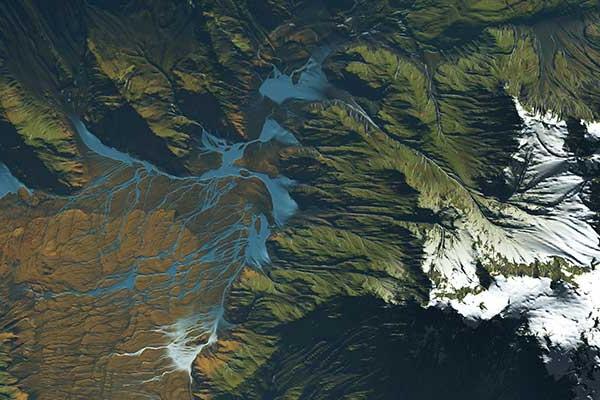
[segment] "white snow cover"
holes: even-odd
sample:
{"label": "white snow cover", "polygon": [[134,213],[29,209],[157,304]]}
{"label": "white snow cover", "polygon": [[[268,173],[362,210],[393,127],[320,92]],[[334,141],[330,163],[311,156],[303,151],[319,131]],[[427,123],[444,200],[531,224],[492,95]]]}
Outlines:
{"label": "white snow cover", "polygon": [[[520,166],[505,170],[508,177],[518,183],[516,192],[506,203],[490,202],[485,205],[498,216],[491,221],[471,212],[463,212],[452,231],[438,227],[428,234],[424,253],[428,255],[423,266],[425,272],[435,271],[443,276],[442,283],[431,291],[431,305],[451,307],[470,320],[490,319],[498,315],[505,317],[525,317],[531,334],[539,338],[540,344],[550,350],[545,358],[551,372],[561,375],[567,372],[568,363],[556,359],[584,343],[600,348],[600,331],[596,323],[600,318],[600,270],[595,270],[595,266],[600,264],[599,236],[588,222],[592,214],[582,201],[579,192],[585,180],[569,170],[576,159],[564,149],[564,142],[568,132],[565,122],[550,116],[537,115],[527,112],[515,98],[516,108],[524,123],[520,149],[514,157]],[[478,260],[483,263],[505,259],[509,261],[528,264],[536,260],[547,261],[558,255],[577,267],[589,268],[589,272],[576,276],[573,285],[563,284],[553,289],[549,278],[494,276],[495,280],[487,290],[481,291],[474,263]],[[448,295],[462,288],[479,288],[476,292],[459,300]],[[590,134],[600,136],[600,124],[587,124]],[[595,154],[589,160],[598,160]]]}
{"label": "white snow cover", "polygon": [[[476,288],[480,285],[476,273],[476,260],[483,263],[508,261],[515,263],[531,264],[536,261],[549,261],[554,257],[559,256],[575,265],[587,267],[600,258],[599,236],[588,222],[593,214],[582,202],[580,190],[584,182],[583,178],[570,171],[570,167],[575,163],[575,157],[566,152],[563,145],[567,134],[566,123],[553,117],[530,114],[515,100],[517,110],[524,122],[523,135],[520,140],[520,150],[514,156],[516,165],[506,170],[507,178],[515,183],[516,191],[507,202],[503,203],[491,199],[479,198],[480,205],[473,202],[469,207],[453,204],[458,216],[452,229],[446,229],[439,226],[428,232],[424,251],[427,256],[423,264],[424,271],[430,274],[434,272],[442,277],[432,292],[432,300],[436,302],[447,293],[463,288]],[[487,215],[481,211],[482,206],[487,209]]]}
{"label": "white snow cover", "polygon": [[585,125],[588,131],[588,134],[592,137],[600,140],[600,122],[594,122],[582,121],[584,120],[580,121]]}
{"label": "white snow cover", "polygon": [[[476,288],[479,284],[479,280],[476,273],[476,261],[473,253],[473,242],[472,237],[465,228],[459,227],[456,231],[451,233],[439,226],[436,226],[428,232],[424,248],[424,252],[429,256],[424,260],[423,269],[428,275],[433,270],[442,275],[445,284],[443,289],[457,290],[465,287],[472,288]],[[437,293],[436,288],[431,293]],[[434,295],[432,298],[438,297]]]}
{"label": "white snow cover", "polygon": [[541,338],[548,338],[552,344],[564,350],[574,350],[585,336],[591,345],[600,346],[600,333],[595,326],[596,319],[600,318],[600,291],[594,289],[594,284],[600,283],[600,269],[575,277],[576,287],[567,284],[555,290],[551,288],[550,278],[508,277],[498,276],[489,289],[477,294],[470,294],[461,300],[450,300],[447,304],[469,319],[489,319],[497,315],[508,317],[526,317],[530,331]]}
{"label": "white snow cover", "polygon": [[475,294],[470,294],[461,300],[451,300],[439,303],[444,306],[450,306],[471,321],[491,318],[498,315],[510,318],[519,318],[523,317],[527,320],[529,332],[537,337],[541,346],[547,350],[544,360],[550,372],[558,377],[567,373],[570,367],[567,354],[577,349],[580,344],[585,343],[600,350],[600,332],[598,325],[600,318],[600,269],[578,276],[575,280],[576,286],[566,284],[556,289],[551,288],[550,278],[508,277],[498,276],[488,290]]}

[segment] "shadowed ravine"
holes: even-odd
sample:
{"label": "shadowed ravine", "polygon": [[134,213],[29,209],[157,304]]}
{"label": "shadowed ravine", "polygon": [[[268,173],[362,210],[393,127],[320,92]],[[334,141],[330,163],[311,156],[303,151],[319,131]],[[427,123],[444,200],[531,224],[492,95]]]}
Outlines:
{"label": "shadowed ravine", "polygon": [[[228,327],[223,315],[228,289],[244,265],[259,269],[270,261],[265,244],[271,226],[282,225],[298,208],[287,192],[292,180],[249,170],[239,166],[248,146],[277,142],[282,146],[296,145],[295,137],[272,119],[266,119],[259,137],[248,142],[229,144],[205,131],[200,141],[201,152],[219,156],[218,166],[198,176],[178,177],[163,172],[153,165],[106,146],[75,117],[72,121],[89,153],[90,162],[97,176],[88,187],[71,197],[43,197],[44,206],[20,210],[15,222],[29,220],[25,228],[14,228],[10,222],[1,228],[1,236],[8,235],[13,244],[5,258],[19,261],[3,288],[11,301],[6,320],[15,322],[11,328],[19,334],[18,359],[14,372],[31,394],[40,399],[73,398],[162,398],[179,399],[191,397],[191,365],[205,344],[216,341],[219,330]],[[7,170],[3,192],[17,192],[18,183]]]}
{"label": "shadowed ravine", "polygon": [[[43,26],[30,37],[64,44],[24,77],[58,75],[50,89],[26,86],[19,61],[0,70],[0,137],[0,364],[0,399],[7,389],[11,399],[200,399],[204,400],[325,399],[544,399],[591,399],[598,393],[600,297],[598,293],[600,160],[599,105],[582,87],[596,87],[600,57],[600,14],[555,19],[549,12],[569,11],[558,4],[529,10],[522,2],[505,9],[485,2],[441,2],[269,1],[261,2],[128,2],[105,7],[94,0],[72,8],[84,15],[82,30],[59,24],[56,38]],[[14,21],[30,12],[36,22],[38,5],[24,9],[0,6]],[[13,44],[0,49],[0,57],[17,52]],[[539,15],[546,25],[523,19]],[[491,8],[477,18],[481,5]],[[58,71],[44,71],[57,61]],[[561,21],[564,32],[550,27]]]}

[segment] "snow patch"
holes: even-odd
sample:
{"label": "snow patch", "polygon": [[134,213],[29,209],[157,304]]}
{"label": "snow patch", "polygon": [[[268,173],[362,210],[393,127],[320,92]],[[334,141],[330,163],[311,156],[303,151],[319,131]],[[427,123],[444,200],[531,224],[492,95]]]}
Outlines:
{"label": "snow patch", "polygon": [[511,277],[497,276],[489,289],[477,294],[469,294],[460,300],[456,299],[440,302],[441,306],[450,306],[471,321],[487,320],[497,316],[512,318],[526,318],[529,332],[538,338],[540,345],[547,350],[544,360],[553,374],[561,376],[568,372],[569,364],[564,358],[564,354],[574,351],[583,343],[596,348],[600,348],[600,333],[598,326],[600,319],[600,293],[597,289],[600,282],[600,269],[576,277],[573,285],[564,283],[553,288],[549,278]]}
{"label": "snow patch", "polygon": [[590,122],[582,120],[581,123],[586,126],[588,133],[589,136],[598,140],[600,140],[600,122]]}
{"label": "snow patch", "polygon": [[[487,320],[497,316],[527,319],[529,330],[547,350],[545,358],[550,371],[558,375],[566,374],[570,363],[564,356],[584,343],[600,349],[600,271],[594,268],[600,264],[600,238],[589,222],[594,213],[583,203],[580,193],[585,179],[573,172],[576,159],[564,146],[568,134],[566,123],[552,116],[529,113],[515,98],[515,105],[524,125],[519,150],[514,156],[515,164],[506,170],[508,180],[515,184],[514,194],[504,203],[496,201],[484,201],[478,206],[486,209],[486,217],[472,210],[459,215],[453,229],[435,227],[426,237],[424,271],[441,280],[431,293],[430,304],[436,306],[451,307],[471,321]],[[562,283],[553,286],[548,278],[494,276],[495,280],[487,290],[480,287],[476,272],[476,263],[506,262],[529,264],[538,261],[550,261],[555,257],[560,257],[572,265],[590,271],[572,277],[572,284]],[[600,134],[600,124],[587,124],[590,134]],[[457,296],[457,290],[468,288],[471,292],[463,297]],[[598,162],[592,155],[587,162]]]}
{"label": "snow patch", "polygon": [[[435,272],[441,274],[442,290],[478,287],[475,263],[506,262],[528,264],[538,261],[547,262],[556,257],[560,257],[576,266],[589,267],[600,259],[599,236],[590,224],[593,212],[583,203],[580,192],[585,180],[570,170],[576,163],[575,157],[567,152],[564,145],[567,134],[566,123],[553,117],[530,114],[515,100],[517,110],[524,122],[523,134],[520,140],[520,150],[514,155],[515,165],[506,169],[507,179],[514,184],[514,194],[505,202],[481,198],[467,210],[454,206],[457,216],[452,230],[437,226],[427,234],[425,249],[426,259],[422,268],[428,273]],[[434,297],[440,293],[433,290]]]}

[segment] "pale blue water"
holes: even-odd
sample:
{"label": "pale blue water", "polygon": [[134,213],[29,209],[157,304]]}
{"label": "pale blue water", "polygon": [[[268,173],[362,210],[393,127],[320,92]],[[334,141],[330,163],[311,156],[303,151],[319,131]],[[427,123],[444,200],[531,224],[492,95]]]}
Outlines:
{"label": "pale blue water", "polygon": [[[325,97],[325,91],[328,85],[328,81],[321,67],[321,63],[330,50],[324,48],[313,55],[304,66],[288,75],[284,74],[275,66],[271,76],[264,81],[259,90],[262,95],[269,98],[278,104],[280,104],[287,100],[292,99],[311,101],[323,100]],[[293,78],[296,74],[300,74],[297,83],[293,83]]]}
{"label": "pale blue water", "polygon": [[16,193],[20,188],[25,187],[10,171],[6,165],[0,162],[0,199],[9,193]]}

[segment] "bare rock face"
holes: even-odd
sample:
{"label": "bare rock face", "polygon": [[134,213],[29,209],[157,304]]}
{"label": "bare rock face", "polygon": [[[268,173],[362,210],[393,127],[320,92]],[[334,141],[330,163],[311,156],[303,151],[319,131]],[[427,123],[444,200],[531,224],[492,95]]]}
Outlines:
{"label": "bare rock face", "polygon": [[13,399],[430,399],[587,399],[597,397],[600,305],[597,293],[600,237],[598,233],[600,121],[600,11],[594,1],[348,1],[344,0],[60,1],[23,0],[0,3],[0,395]]}

